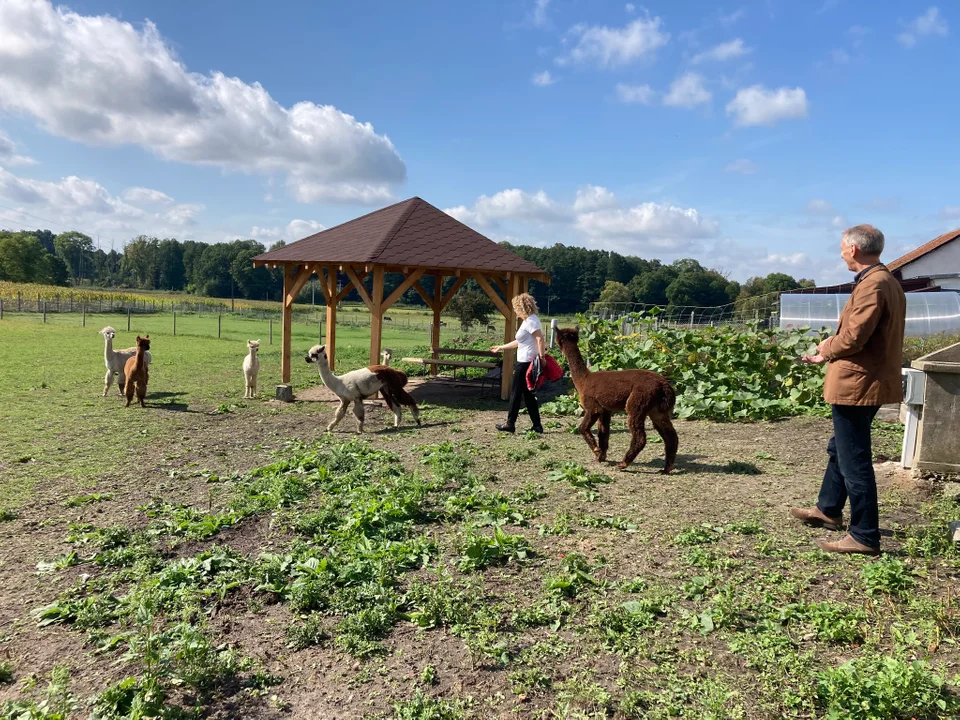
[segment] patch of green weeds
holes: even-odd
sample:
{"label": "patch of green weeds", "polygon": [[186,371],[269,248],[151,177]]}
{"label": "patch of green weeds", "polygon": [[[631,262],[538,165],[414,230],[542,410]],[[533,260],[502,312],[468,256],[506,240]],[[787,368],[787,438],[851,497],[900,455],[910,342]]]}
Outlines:
{"label": "patch of green weeds", "polygon": [[888,718],[912,718],[918,720],[950,717],[953,713],[960,712],[960,700],[948,690],[945,678],[922,661],[909,662],[899,658],[868,654],[838,667],[820,673],[817,694],[819,704],[828,719],[877,720]]}
{"label": "patch of green weeds", "polygon": [[4,508],[0,510],[0,523],[5,522],[10,522],[16,520],[18,517],[18,513],[12,509]]}
{"label": "patch of green weeds", "polygon": [[79,507],[84,505],[105,502],[114,499],[114,493],[97,493],[81,496],[72,497],[63,502],[63,506],[69,508]]}
{"label": "patch of green weeds", "polygon": [[391,720],[462,720],[467,717],[467,711],[474,703],[470,700],[452,700],[431,697],[418,689],[411,698],[393,703],[393,714]]}
{"label": "patch of green weeds", "polygon": [[861,578],[865,585],[868,594],[882,593],[898,597],[902,596],[915,585],[911,571],[900,560],[887,556],[876,561],[865,564],[861,570]]}
{"label": "patch of green weeds", "polygon": [[517,695],[528,696],[538,691],[550,689],[552,682],[551,677],[538,668],[525,668],[513,671],[507,676],[510,683],[512,692]]}
{"label": "patch of green weeds", "polygon": [[494,564],[501,564],[511,561],[518,561],[527,559],[533,552],[526,538],[521,535],[509,535],[497,525],[491,536],[470,532],[464,537],[460,544],[460,558],[457,566],[463,571],[476,571]]}
{"label": "patch of green weeds", "polygon": [[637,531],[638,526],[626,517],[603,518],[590,515],[581,515],[577,521],[581,526],[597,528],[608,528],[632,533]]}

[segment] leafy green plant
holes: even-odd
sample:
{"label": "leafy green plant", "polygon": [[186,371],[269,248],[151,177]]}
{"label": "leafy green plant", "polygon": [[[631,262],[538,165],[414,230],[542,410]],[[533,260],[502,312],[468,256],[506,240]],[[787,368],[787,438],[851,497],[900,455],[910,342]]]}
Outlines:
{"label": "leafy green plant", "polygon": [[899,560],[888,556],[874,562],[864,565],[861,571],[861,577],[869,594],[884,593],[896,596],[900,596],[906,593],[915,583],[908,568]]}
{"label": "leafy green plant", "polygon": [[461,546],[461,556],[457,566],[462,570],[466,571],[483,569],[489,565],[503,563],[513,560],[525,560],[532,552],[529,543],[523,535],[509,535],[497,525],[492,536],[470,533],[464,539]]}
{"label": "leafy green plant", "polygon": [[64,507],[70,508],[79,507],[88,504],[98,503],[108,501],[113,499],[114,493],[95,493],[87,495],[74,497],[68,499],[63,503]]}
{"label": "leafy green plant", "polygon": [[18,515],[16,511],[6,508],[2,508],[4,509],[0,509],[0,522],[9,522],[17,519]]}
{"label": "leafy green plant", "polygon": [[574,394],[559,396],[555,400],[543,404],[540,408],[542,414],[549,416],[582,416],[583,410],[575,393]]}
{"label": "leafy green plant", "polygon": [[757,323],[742,331],[723,326],[693,329],[659,325],[653,314],[632,313],[625,320],[637,330],[625,337],[621,331],[623,320],[601,320],[580,316],[579,324],[589,329],[584,333],[592,366],[601,369],[643,368],[667,376],[677,391],[677,413],[678,417],[729,421],[760,420],[822,411],[823,367],[797,362],[807,347],[821,338],[820,334],[808,334],[802,329],[786,332],[761,328]]}
{"label": "leafy green plant", "polygon": [[567,461],[559,468],[549,473],[547,477],[552,482],[566,482],[574,487],[582,489],[595,490],[599,485],[613,482],[613,478],[599,473],[592,473],[578,463]]}
{"label": "leafy green plant", "polygon": [[391,720],[462,720],[467,717],[466,711],[472,703],[456,700],[449,700],[441,698],[434,698],[424,693],[418,689],[410,699],[393,703],[393,715]]}
{"label": "leafy green plant", "polygon": [[0,661],[0,684],[12,684],[14,677],[13,665],[7,661]]}
{"label": "leafy green plant", "polygon": [[899,658],[874,655],[867,655],[825,672],[819,674],[818,699],[828,720],[885,720],[889,718],[922,720],[949,717],[960,710],[960,701],[947,691],[945,679],[922,661],[909,662]]}

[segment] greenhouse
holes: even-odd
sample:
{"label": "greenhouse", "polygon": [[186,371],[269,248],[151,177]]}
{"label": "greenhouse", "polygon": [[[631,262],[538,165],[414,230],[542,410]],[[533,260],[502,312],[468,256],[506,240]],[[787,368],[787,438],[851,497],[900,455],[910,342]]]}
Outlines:
{"label": "greenhouse", "polygon": [[[907,293],[906,322],[905,333],[907,337],[926,337],[942,333],[960,332],[960,292],[942,292]],[[784,330],[796,328],[809,327],[812,333],[824,327],[832,332],[836,327],[849,294],[783,294],[780,298],[780,308],[779,327]]]}

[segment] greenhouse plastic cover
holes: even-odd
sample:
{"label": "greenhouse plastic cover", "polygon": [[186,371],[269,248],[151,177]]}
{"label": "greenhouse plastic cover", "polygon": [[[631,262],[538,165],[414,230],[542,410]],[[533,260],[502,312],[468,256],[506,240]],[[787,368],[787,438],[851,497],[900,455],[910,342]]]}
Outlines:
{"label": "greenhouse plastic cover", "polygon": [[[907,293],[905,336],[910,337],[925,337],[944,332],[953,333],[960,332],[960,292],[941,292]],[[824,328],[834,331],[849,294],[782,294],[780,298],[780,329],[810,327],[812,332]]]}

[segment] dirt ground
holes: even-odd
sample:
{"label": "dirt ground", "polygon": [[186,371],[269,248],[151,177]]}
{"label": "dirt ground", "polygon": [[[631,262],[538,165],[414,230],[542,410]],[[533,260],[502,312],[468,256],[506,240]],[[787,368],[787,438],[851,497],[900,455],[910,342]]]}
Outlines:
{"label": "dirt ground", "polygon": [[[644,577],[650,582],[675,581],[679,569],[676,549],[666,542],[685,527],[757,521],[775,542],[798,552],[809,550],[822,534],[795,524],[787,517],[790,506],[813,504],[823,468],[830,423],[824,419],[804,418],[774,423],[726,425],[679,421],[680,453],[675,474],[661,476],[663,446],[652,439],[633,467],[621,474],[612,469],[629,444],[622,422],[614,426],[607,472],[615,479],[590,503],[571,489],[545,483],[544,460],[574,461],[594,469],[584,440],[569,431],[572,418],[548,418],[547,434],[538,439],[500,434],[493,427],[503,419],[503,405],[488,392],[426,384],[412,392],[426,406],[424,427],[414,428],[407,413],[400,431],[392,430],[392,415],[377,404],[368,409],[366,441],[399,454],[410,471],[419,468],[418,446],[471,440],[478,448],[477,469],[497,475],[497,489],[509,493],[530,482],[543,484],[547,496],[533,504],[540,517],[518,531],[528,538],[542,564],[574,551],[603,561],[600,578]],[[76,522],[142,527],[147,519],[137,508],[158,497],[203,508],[217,505],[217,489],[198,472],[241,473],[265,464],[291,439],[312,441],[321,437],[335,407],[326,390],[319,388],[299,394],[297,413],[277,404],[273,414],[186,414],[168,441],[136,449],[136,474],[104,474],[92,489],[64,476],[41,487],[15,519],[0,525],[0,657],[15,667],[15,684],[0,685],[0,700],[19,698],[26,677],[44,678],[57,663],[68,662],[72,670],[71,690],[79,697],[91,696],[124,674],[111,660],[91,651],[84,634],[61,626],[39,628],[29,615],[89,571],[82,566],[53,573],[38,573],[38,563],[63,555],[68,524]],[[511,692],[506,670],[477,663],[459,638],[445,632],[425,632],[403,622],[384,640],[389,652],[381,661],[361,662],[330,646],[295,651],[287,647],[285,630],[292,616],[287,606],[258,603],[243,589],[217,606],[209,625],[221,644],[238,648],[284,679],[271,700],[236,693],[211,710],[214,717],[358,718],[389,712],[391,701],[407,695],[426,665],[434,665],[437,679],[431,695],[474,699],[475,717],[529,717],[550,707],[554,698]],[[914,518],[931,488],[888,463],[877,466],[887,547],[895,551],[900,541],[894,528]],[[590,655],[574,630],[541,628],[524,636],[524,643],[567,645],[562,664],[554,664],[555,675],[574,680],[588,664],[593,684],[615,686],[618,675],[618,657]],[[283,545],[285,533],[264,517],[223,532],[216,542],[253,556]],[[485,594],[509,605],[540,588],[527,586],[519,566],[509,565],[482,575]],[[631,522],[629,533],[587,527],[569,535],[541,535],[536,530],[562,515],[584,513]],[[68,509],[62,505],[68,497],[91,492],[112,492],[111,500]],[[823,585],[822,597],[843,596],[849,586],[841,582],[833,588],[829,563],[812,581]],[[724,648],[710,638],[693,638],[689,646],[723,654]],[[349,413],[334,433],[345,441],[351,439],[355,421]],[[174,554],[193,555],[205,544],[184,542],[169,551]],[[523,415],[518,426],[524,430],[529,422]]]}

